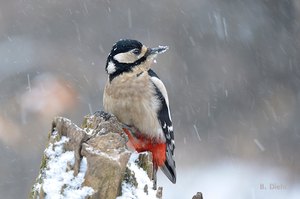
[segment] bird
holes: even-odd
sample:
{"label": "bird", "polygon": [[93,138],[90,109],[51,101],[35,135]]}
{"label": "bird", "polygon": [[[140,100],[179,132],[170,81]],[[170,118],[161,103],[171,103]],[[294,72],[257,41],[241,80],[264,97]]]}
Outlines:
{"label": "bird", "polygon": [[168,93],[165,86],[156,73],[152,70],[151,66],[158,54],[162,54],[168,50],[168,46],[160,46],[153,48],[147,47],[137,40],[129,39],[121,39],[114,44],[108,56],[105,69],[108,75],[108,79],[105,86],[103,94],[103,106],[105,111],[111,113],[116,116],[118,120],[126,126],[123,130],[129,138],[128,145],[133,148],[138,152],[150,151],[152,153],[153,169],[153,188],[156,189],[156,173],[159,167],[170,181],[175,184],[176,182],[176,167],[174,157],[174,151],[175,147],[174,134],[169,105]]}

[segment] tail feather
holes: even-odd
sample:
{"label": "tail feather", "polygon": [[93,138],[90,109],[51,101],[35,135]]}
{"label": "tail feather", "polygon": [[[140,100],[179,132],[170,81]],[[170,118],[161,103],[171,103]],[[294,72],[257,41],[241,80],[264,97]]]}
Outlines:
{"label": "tail feather", "polygon": [[169,147],[167,147],[166,154],[166,159],[163,166],[160,167],[160,168],[163,172],[168,178],[171,182],[175,184],[176,182],[176,167],[174,159],[173,161],[173,156],[170,150],[169,151]]}

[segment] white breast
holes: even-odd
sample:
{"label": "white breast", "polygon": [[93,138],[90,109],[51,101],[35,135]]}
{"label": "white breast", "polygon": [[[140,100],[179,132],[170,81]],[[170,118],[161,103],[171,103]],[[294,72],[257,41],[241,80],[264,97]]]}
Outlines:
{"label": "white breast", "polygon": [[154,94],[155,90],[150,78],[147,74],[147,72],[143,72],[141,75],[137,76],[140,71],[133,72],[135,73],[125,73],[115,78],[111,83],[107,82],[104,93],[103,99],[103,103],[105,111],[112,113],[118,118],[118,120],[125,124],[135,126],[141,133],[145,134],[150,137],[159,139],[165,142],[165,138],[161,127],[159,122],[157,118],[157,112],[160,107],[160,102],[156,98]]}

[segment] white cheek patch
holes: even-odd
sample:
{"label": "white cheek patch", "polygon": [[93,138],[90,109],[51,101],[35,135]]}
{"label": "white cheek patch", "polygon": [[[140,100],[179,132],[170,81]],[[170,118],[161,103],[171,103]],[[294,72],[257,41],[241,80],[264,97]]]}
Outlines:
{"label": "white cheek patch", "polygon": [[128,52],[124,53],[120,53],[114,56],[114,59],[120,63],[134,63],[137,59],[131,52]]}
{"label": "white cheek patch", "polygon": [[116,67],[114,63],[110,61],[107,66],[107,73],[110,74],[114,73],[116,71]]}

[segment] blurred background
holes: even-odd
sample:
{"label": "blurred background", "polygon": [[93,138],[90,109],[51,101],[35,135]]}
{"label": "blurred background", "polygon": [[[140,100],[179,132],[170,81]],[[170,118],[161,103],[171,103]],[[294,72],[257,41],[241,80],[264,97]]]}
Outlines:
{"label": "blurred background", "polygon": [[[45,146],[53,117],[58,116],[65,116],[80,125],[85,115],[102,109],[102,93],[107,77],[104,69],[107,56],[115,42],[122,38],[138,39],[148,46],[168,45],[170,50],[159,57],[153,67],[168,88],[176,139],[176,156],[178,179],[177,185],[172,185],[162,173],[158,179],[158,184],[164,187],[164,198],[191,198],[198,191],[203,192],[205,199],[248,198],[252,199],[269,198],[300,198],[300,58],[299,54],[300,44],[300,0],[254,0],[250,1],[230,0],[167,0],[163,1],[131,0],[53,0],[49,1],[31,0],[0,0],[0,192],[1,198],[12,199],[27,198],[30,188],[38,174],[41,157]],[[272,190],[273,184],[278,187]]]}

